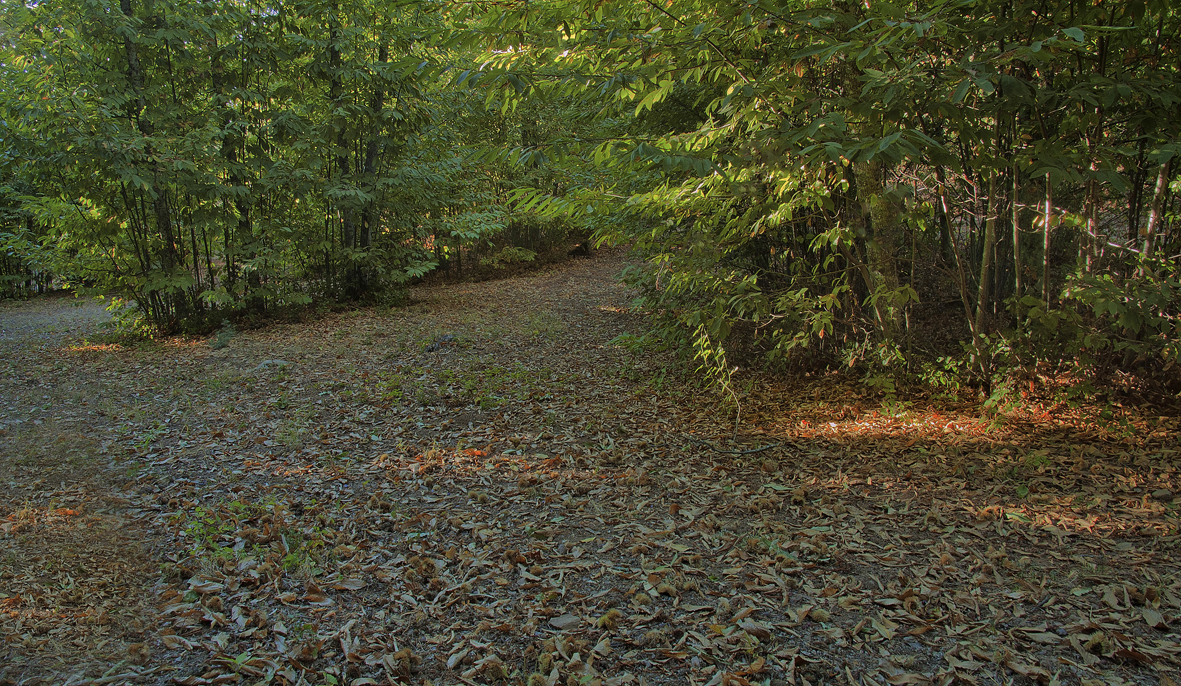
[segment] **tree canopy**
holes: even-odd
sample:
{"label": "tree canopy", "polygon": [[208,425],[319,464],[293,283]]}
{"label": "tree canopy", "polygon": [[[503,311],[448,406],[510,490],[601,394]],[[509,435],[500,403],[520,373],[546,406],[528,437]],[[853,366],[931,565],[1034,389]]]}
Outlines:
{"label": "tree canopy", "polygon": [[690,350],[723,385],[739,360],[799,368],[860,368],[867,383],[889,392],[902,377],[1003,390],[1017,377],[1062,368],[1171,370],[1178,352],[1178,195],[1179,17],[1170,2],[1099,3],[954,0],[930,3],[624,1],[452,3],[397,0],[49,2],[4,7],[4,284],[10,295],[54,279],[121,291],[162,331],[206,330],[223,319],[335,300],[397,303],[408,281],[438,270],[496,269],[591,238],[630,244],[641,257],[626,276],[659,323],[659,341]]}

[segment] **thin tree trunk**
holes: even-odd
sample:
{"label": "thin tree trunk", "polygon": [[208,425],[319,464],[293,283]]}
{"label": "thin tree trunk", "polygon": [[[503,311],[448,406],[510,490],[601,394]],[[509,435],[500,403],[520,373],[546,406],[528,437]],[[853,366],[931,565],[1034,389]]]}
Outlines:
{"label": "thin tree trunk", "polygon": [[[1091,161],[1090,166],[1091,177],[1088,179],[1085,206],[1086,228],[1086,234],[1083,238],[1085,267],[1086,274],[1092,273],[1098,249],[1099,242],[1097,221],[1099,186],[1098,182],[1094,177],[1099,168],[1098,159],[1098,147],[1102,140],[1103,130],[1104,112],[1102,107],[1096,106],[1096,121],[1093,132],[1088,138],[1088,155]],[[1106,38],[1102,44],[1106,47]]]}
{"label": "thin tree trunk", "polygon": [[1048,173],[1046,177],[1045,204],[1043,222],[1043,252],[1042,275],[1042,296],[1047,305],[1051,304],[1051,284],[1050,280],[1051,270],[1051,246],[1053,211],[1053,197],[1052,192],[1053,188],[1050,175]]}
{"label": "thin tree trunk", "polygon": [[[335,178],[338,184],[347,183],[350,175],[349,148],[347,118],[337,113],[342,111],[344,96],[342,72],[342,57],[339,47],[342,31],[339,21],[340,9],[338,3],[332,2],[329,20],[329,41],[330,101],[334,111],[332,116],[336,123],[335,141],[337,150],[335,161]],[[352,250],[356,248],[356,228],[354,208],[347,202],[338,208],[341,218],[341,242],[348,256],[343,275],[343,284],[347,297],[354,298],[358,296],[354,286],[355,268],[353,264]]]}
{"label": "thin tree trunk", "polygon": [[[365,207],[362,216],[360,243],[359,248],[367,250],[372,246],[372,234],[377,215],[376,176],[376,168],[379,149],[378,139],[382,128],[381,114],[384,107],[385,93],[385,81],[383,75],[375,77],[374,90],[370,103],[370,115],[374,121],[367,143],[364,164],[364,172],[374,197]],[[389,59],[388,45],[383,41],[379,49],[378,60],[379,65],[384,65]],[[363,290],[368,287],[367,274],[361,274],[359,288]]]}
{"label": "thin tree trunk", "polygon": [[[1098,241],[1097,210],[1098,183],[1092,178],[1087,184],[1087,192],[1085,209],[1086,223],[1086,229],[1082,244],[1085,273],[1089,274],[1093,273],[1094,264],[1098,250],[1097,245]],[[1092,171],[1096,170],[1096,165],[1092,165]]]}
{"label": "thin tree trunk", "polygon": [[989,180],[987,208],[987,215],[985,223],[977,299],[974,328],[979,336],[984,332],[986,313],[989,300],[992,277],[993,256],[996,242],[996,221],[997,217],[996,206],[996,176],[995,171]]}
{"label": "thin tree trunk", "polygon": [[946,194],[946,185],[944,172],[942,166],[937,166],[935,170],[937,184],[938,202],[936,206],[936,212],[940,230],[940,256],[945,261],[949,261],[951,257],[951,230],[949,216],[949,211]]}
{"label": "thin tree trunk", "polygon": [[1144,232],[1143,255],[1144,259],[1149,259],[1154,251],[1156,236],[1162,213],[1163,201],[1168,185],[1169,171],[1172,159],[1170,158],[1159,167],[1154,193],[1150,209],[1149,219]]}
{"label": "thin tree trunk", "polygon": [[[154,162],[150,170],[152,179],[152,210],[160,236],[162,245],[159,256],[161,269],[169,275],[179,263],[177,252],[177,241],[173,231],[172,212],[167,197],[167,190],[160,181],[160,170]],[[127,73],[134,97],[128,108],[128,114],[143,137],[150,138],[155,130],[149,118],[145,116],[146,104],[144,93],[145,80],[135,41],[131,36],[124,36],[125,56],[127,60]],[[183,295],[179,298],[169,296],[170,305],[154,317],[157,324],[167,323],[161,319],[169,319],[182,315],[185,305]],[[130,0],[120,0],[120,9],[127,19],[134,19],[134,11]],[[149,143],[145,148],[145,157],[150,161],[153,156],[152,147]]]}
{"label": "thin tree trunk", "polygon": [[[251,203],[236,188],[247,188],[247,180],[243,171],[244,163],[239,157],[239,146],[243,138],[236,133],[230,134],[236,119],[232,104],[226,94],[226,81],[219,54],[212,69],[212,83],[221,111],[222,142],[220,152],[228,173],[228,183],[236,189],[232,192],[234,208],[237,214],[237,230],[233,235],[234,243],[230,244],[228,232],[225,248],[227,253],[243,249],[245,259],[252,260],[256,257],[251,212]],[[259,270],[254,269],[247,276],[247,301],[252,309],[260,311],[266,304],[253,294],[261,289]],[[243,85],[247,78],[242,75],[238,85]]]}
{"label": "thin tree trunk", "polygon": [[[898,242],[899,225],[897,207],[887,198],[882,178],[886,172],[879,162],[872,161],[854,165],[854,175],[856,180],[858,201],[868,206],[872,237],[867,243],[867,254],[872,282],[866,285],[872,297],[880,288],[895,293],[899,286],[897,266],[894,253]],[[896,308],[880,299],[874,299],[875,312],[885,338],[890,341],[897,337],[899,326],[899,314]]]}
{"label": "thin tree trunk", "polygon": [[1012,193],[1011,202],[1014,278],[1014,295],[1019,299],[1023,294],[1022,271],[1021,242],[1019,216],[1019,170],[1015,161],[1012,167]]}
{"label": "thin tree trunk", "polygon": [[1142,139],[1139,144],[1136,162],[1131,175],[1131,189],[1129,193],[1128,223],[1127,230],[1127,240],[1130,245],[1135,245],[1140,239],[1139,219],[1140,219],[1143,190],[1146,174],[1144,167],[1144,158],[1146,150],[1146,142]]}
{"label": "thin tree trunk", "polygon": [[190,234],[190,240],[192,248],[192,259],[194,276],[196,281],[196,287],[198,293],[202,290],[200,267],[200,254],[198,250],[198,243],[195,230],[195,224],[190,218],[189,224]]}

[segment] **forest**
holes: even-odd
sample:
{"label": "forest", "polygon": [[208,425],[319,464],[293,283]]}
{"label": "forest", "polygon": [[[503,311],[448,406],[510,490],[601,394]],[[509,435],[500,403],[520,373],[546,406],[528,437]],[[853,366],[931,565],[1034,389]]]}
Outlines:
{"label": "forest", "polygon": [[0,686],[214,685],[339,686],[950,686],[958,684],[1176,686],[1181,666],[1181,10],[1168,0],[743,0],[725,3],[691,0],[30,0],[0,3]]}
{"label": "forest", "polygon": [[4,8],[3,291],[15,297],[56,285],[113,295],[128,327],[167,333],[207,333],[229,320],[255,320],[338,302],[398,305],[409,283],[436,275],[484,275],[594,242],[630,246],[640,258],[625,276],[658,329],[635,343],[671,346],[694,355],[703,372],[723,383],[736,365],[811,371],[852,367],[879,391],[910,382],[995,390],[1062,373],[1110,380],[1120,375],[1173,380],[1163,392],[1176,393],[1178,266],[1178,15],[1168,3],[941,2],[922,7],[881,3],[703,3],[160,2],[45,2]]}

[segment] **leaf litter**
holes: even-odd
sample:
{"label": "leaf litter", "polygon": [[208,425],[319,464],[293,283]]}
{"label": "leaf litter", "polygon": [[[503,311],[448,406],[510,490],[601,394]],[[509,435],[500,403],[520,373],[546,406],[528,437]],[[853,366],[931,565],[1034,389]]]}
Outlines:
{"label": "leaf litter", "polygon": [[1061,407],[1029,408],[1001,423],[968,402],[889,407],[854,387],[817,379],[789,384],[760,379],[742,399],[745,421],[736,436],[730,410],[677,374],[667,358],[632,353],[612,341],[644,325],[613,278],[623,258],[609,254],[505,281],[418,288],[408,309],[336,313],[313,322],[242,333],[218,350],[199,340],[133,347],[55,338],[3,348],[11,363],[0,440],[7,494],[0,499],[0,683],[351,684],[726,684],[1174,683],[1179,662],[1176,418],[1139,416],[1109,429]]}

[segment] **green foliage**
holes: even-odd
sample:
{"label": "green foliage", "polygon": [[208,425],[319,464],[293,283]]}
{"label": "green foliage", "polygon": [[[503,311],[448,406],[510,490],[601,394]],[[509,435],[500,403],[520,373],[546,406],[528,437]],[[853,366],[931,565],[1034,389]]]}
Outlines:
{"label": "green foliage", "polygon": [[418,133],[429,112],[420,84],[431,54],[417,42],[430,25],[417,9],[360,2],[333,6],[331,13],[318,3],[302,2],[276,7],[256,4],[171,2],[111,4],[100,0],[81,4],[50,2],[13,9],[7,15],[14,39],[5,58],[7,86],[21,97],[4,100],[5,118],[14,129],[7,172],[27,188],[20,205],[59,253],[71,255],[73,269],[102,287],[125,292],[155,325],[163,330],[210,329],[229,314],[304,306],[321,297],[397,301],[400,284],[431,269],[432,258],[418,239],[416,217],[438,209],[442,200],[428,191],[438,169],[418,163]]}
{"label": "green foliage", "polygon": [[488,266],[494,269],[502,269],[508,266],[524,263],[531,262],[536,258],[537,253],[528,249],[514,246],[506,246],[492,256],[480,259],[481,266]]}
{"label": "green foliage", "polygon": [[214,336],[210,339],[209,344],[212,349],[217,350],[226,348],[231,340],[238,334],[232,322],[224,320],[221,327]]}
{"label": "green foliage", "polygon": [[[1158,270],[1142,264],[1177,251],[1175,198],[1152,194],[1167,184],[1180,130],[1173,111],[1181,101],[1181,79],[1174,68],[1181,48],[1161,27],[1181,27],[1176,10],[1159,1],[1122,6],[947,1],[923,4],[760,3],[731,5],[685,0],[656,4],[586,1],[489,9],[472,41],[488,47],[481,70],[460,77],[511,108],[538,101],[594,99],[603,134],[594,139],[566,136],[528,154],[551,162],[587,158],[621,174],[611,187],[587,185],[558,194],[535,187],[513,195],[516,206],[549,217],[599,217],[622,205],[632,219],[599,228],[598,238],[631,243],[645,261],[625,274],[669,343],[693,353],[721,387],[727,384],[722,368],[758,357],[775,366],[862,367],[866,383],[887,393],[936,358],[945,386],[979,383],[989,394],[995,383],[1053,361],[1071,339],[1080,365],[1110,364],[1110,354],[1172,356],[1177,304],[1157,287],[1136,285]],[[929,345],[947,330],[967,346]],[[1156,333],[1102,337],[1151,325]],[[936,313],[949,299],[964,317]],[[1006,299],[1022,303],[1005,316]]]}
{"label": "green foliage", "polygon": [[[114,339],[131,342],[140,341],[146,341],[152,337],[154,330],[151,322],[146,319],[143,312],[125,299],[118,297],[111,297],[105,308],[111,319],[104,327]],[[99,295],[99,301],[107,299]]]}
{"label": "green foliage", "polygon": [[14,226],[8,226],[9,230],[0,230],[0,295],[8,297],[23,297],[35,292],[44,292],[55,274],[52,267],[57,254],[55,250],[45,244],[21,222]]}
{"label": "green foliage", "polygon": [[224,320],[335,302],[404,303],[409,282],[437,270],[456,276],[561,255],[574,240],[629,244],[642,259],[624,275],[667,344],[683,350],[723,389],[736,366],[855,369],[868,386],[890,395],[911,378],[936,378],[947,389],[973,384],[986,393],[1040,369],[1171,368],[1178,353],[1176,288],[1179,198],[1181,15],[1160,0],[1124,5],[945,0],[911,4],[638,2],[589,0],[493,5],[394,0],[271,3],[51,0],[6,9],[0,211],[0,290],[13,296],[59,281],[118,291],[159,330],[210,333]]}
{"label": "green foliage", "polygon": [[1156,259],[1153,267],[1129,278],[1118,279],[1109,274],[1080,274],[1066,287],[1065,297],[1090,309],[1089,326],[1073,332],[1080,355],[1109,350],[1139,363],[1150,362],[1159,367],[1170,368],[1176,365],[1181,354],[1181,262],[1176,257]]}

